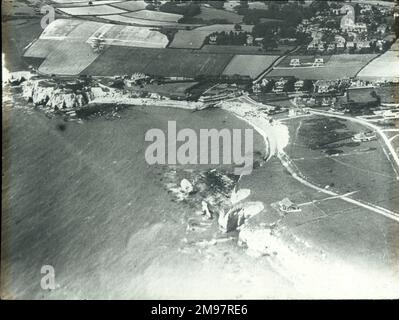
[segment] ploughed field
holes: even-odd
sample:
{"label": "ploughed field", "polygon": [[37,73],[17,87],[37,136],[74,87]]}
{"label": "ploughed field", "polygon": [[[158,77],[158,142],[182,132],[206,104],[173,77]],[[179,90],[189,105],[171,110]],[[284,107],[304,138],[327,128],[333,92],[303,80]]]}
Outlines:
{"label": "ploughed field", "polygon": [[[177,49],[160,49],[130,48],[112,46],[105,50],[103,54],[96,59],[89,67],[82,71],[82,74],[93,75],[121,75],[141,72],[152,75],[169,76],[194,77],[198,75],[217,75],[221,74],[234,55],[226,54],[222,55],[218,54],[204,54],[189,50]],[[119,61],[124,61],[123,65]]]}

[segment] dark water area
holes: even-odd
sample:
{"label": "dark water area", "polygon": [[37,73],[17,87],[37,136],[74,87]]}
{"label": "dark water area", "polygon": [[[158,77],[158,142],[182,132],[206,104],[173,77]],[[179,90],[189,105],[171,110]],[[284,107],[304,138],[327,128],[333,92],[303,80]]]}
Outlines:
{"label": "dark water area", "polygon": [[[144,141],[145,132],[152,128],[167,130],[167,121],[175,120],[178,129],[185,128],[248,128],[248,125],[221,110],[208,110],[194,113],[189,111],[160,108],[128,107],[120,112],[120,117],[112,121],[100,117],[79,123],[65,121],[58,117],[47,118],[43,112],[20,108],[5,108],[3,110],[7,140],[4,151],[7,156],[6,183],[3,187],[3,194],[7,197],[6,210],[3,218],[7,236],[5,265],[10,290],[8,296],[22,298],[49,298],[40,288],[40,268],[45,264],[53,265],[58,275],[57,282],[63,289],[57,291],[49,297],[121,297],[127,298],[125,290],[129,286],[129,297],[146,297],[146,291],[137,284],[126,281],[137,276],[166,255],[175,253],[184,235],[188,217],[194,213],[195,207],[175,201],[165,187],[165,174],[172,170],[166,165],[148,165],[144,157],[148,143]],[[258,150],[264,150],[262,138],[256,135],[255,140]],[[231,166],[220,165],[217,170],[231,170]],[[206,169],[213,169],[215,165],[208,165]],[[122,274],[118,278],[112,274]],[[186,169],[177,167],[177,171]]]}

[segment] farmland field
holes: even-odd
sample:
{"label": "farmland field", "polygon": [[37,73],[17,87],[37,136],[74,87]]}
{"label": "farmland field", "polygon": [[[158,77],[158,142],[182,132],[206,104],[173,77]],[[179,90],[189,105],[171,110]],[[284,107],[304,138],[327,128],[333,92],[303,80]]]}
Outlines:
{"label": "farmland field", "polygon": [[46,58],[50,52],[51,52],[57,48],[57,46],[62,42],[58,40],[44,39],[39,39],[36,41],[25,51],[24,56],[28,58]]}
{"label": "farmland field", "polygon": [[[82,71],[82,74],[91,75],[102,76],[119,75],[132,74],[136,72],[144,72],[145,66],[153,60],[160,50],[161,49],[151,49],[116,46],[111,46],[104,51],[92,64]],[[123,60],[123,64],[119,62]]]}
{"label": "farmland field", "polygon": [[86,21],[78,25],[68,34],[67,39],[74,40],[80,39],[84,41],[85,41],[91,37],[96,31],[105,26],[104,25],[103,23],[90,21]]}
{"label": "farmland field", "polygon": [[236,55],[230,62],[227,66],[223,72],[224,75],[234,75],[236,74],[244,76],[250,76],[251,78],[255,78],[272,65],[275,60],[278,59],[278,56],[256,55]]}
{"label": "farmland field", "polygon": [[[120,45],[121,44],[130,46],[153,47],[165,47],[169,41],[166,36],[159,32],[146,27],[130,26],[122,26],[97,22],[81,20],[59,19],[50,24],[45,30],[40,37],[40,40],[44,39],[53,40],[61,40],[65,39],[85,42],[95,37],[101,37],[105,40],[106,44],[113,45]],[[37,48],[43,45],[43,46],[47,43],[39,42],[38,44],[34,44],[34,50],[38,50],[43,49],[44,52],[46,48]]]}
{"label": "farmland field", "polygon": [[133,1],[128,1],[116,3],[112,4],[112,6],[117,8],[129,11],[136,11],[145,9],[148,5],[149,4],[143,1],[135,0]]}
{"label": "farmland field", "polygon": [[106,20],[110,22],[116,22],[135,25],[146,26],[157,26],[155,27],[162,26],[174,26],[177,24],[175,23],[165,22],[159,21],[155,21],[140,19],[130,17],[122,15],[104,15],[102,16],[97,16],[97,18],[100,18]]}
{"label": "farmland field", "polygon": [[58,9],[64,13],[74,16],[95,15],[105,15],[109,14],[109,15],[125,13],[128,12],[111,6],[105,5],[101,5],[99,6],[88,6],[84,7],[66,8],[60,8]]}
{"label": "farmland field", "polygon": [[[213,25],[203,26],[195,29],[196,31],[200,31],[219,32],[226,32],[235,31],[234,24],[214,24]],[[241,27],[242,31],[251,32],[253,28],[253,25],[241,25]]]}
{"label": "farmland field", "polygon": [[207,36],[213,32],[207,31],[198,31],[194,30],[190,31],[183,30],[179,30],[175,35],[173,40],[169,47],[174,48],[185,48],[200,49],[203,44]]}
{"label": "farmland field", "polygon": [[93,34],[93,38],[98,37],[101,33],[106,44],[113,45],[121,45],[142,47],[153,48],[161,48],[165,47],[168,43],[167,37],[158,31],[154,31],[148,28],[139,27],[131,26],[126,26],[108,25],[106,24],[102,26],[104,29],[102,33],[101,27],[96,33]]}
{"label": "farmland field", "polygon": [[394,79],[399,79],[399,51],[388,51],[368,64],[366,67],[359,72],[358,77],[361,79],[369,80],[376,79],[380,80],[381,79],[391,80]]}
{"label": "farmland field", "polygon": [[345,54],[341,55],[333,55],[327,63],[322,67],[307,67],[284,68],[279,69],[277,67],[267,74],[267,77],[284,77],[293,76],[301,79],[324,80],[331,80],[355,77],[360,70],[371,60],[377,55],[371,54],[364,54],[354,55]]}
{"label": "farmland field", "polygon": [[280,55],[280,56],[293,49],[295,47],[282,45],[277,48],[277,50],[269,50],[265,51],[265,50],[258,46],[245,46],[223,45],[205,45],[201,48],[201,52],[214,53],[229,53],[247,55],[266,55],[275,56]]}
{"label": "farmland field", "polygon": [[241,23],[243,17],[239,15],[236,13],[218,9],[201,6],[201,13],[199,14],[194,17],[202,19],[206,21],[215,20],[221,20],[219,19],[225,20],[229,23],[235,24],[236,23]]}
{"label": "farmland field", "polygon": [[39,72],[47,74],[70,75],[77,75],[86,68],[97,58],[98,54],[94,52],[90,45],[79,41],[73,41],[65,40],[60,42],[56,49],[49,53],[44,62],[39,66]]}
{"label": "farmland field", "polygon": [[159,55],[157,55],[156,60],[147,65],[144,72],[150,74],[164,76],[173,76],[194,77],[200,75],[220,75],[234,55],[226,54],[206,54],[198,53],[188,50],[182,50],[166,49],[161,51]]}
{"label": "farmland field", "polygon": [[246,55],[274,55],[274,54],[267,51],[262,50],[262,48],[255,46],[244,46],[222,45],[205,45],[201,48],[201,52],[212,53],[228,53]]}
{"label": "farmland field", "polygon": [[[233,55],[227,55],[215,54],[217,55],[195,53],[190,50],[168,49],[156,49],[132,48],[111,46],[87,68],[82,73],[82,74],[103,76],[131,74],[137,72],[141,72],[152,75],[194,77],[198,75],[218,75],[222,73],[225,67],[231,59]],[[123,59],[124,63],[119,63],[120,59]]]}
{"label": "farmland field", "polygon": [[165,22],[178,22],[183,16],[181,15],[162,12],[153,11],[147,10],[142,10],[140,11],[132,12],[125,14],[125,16],[140,19],[153,20]]}
{"label": "farmland field", "polygon": [[82,24],[82,21],[73,19],[58,19],[53,22],[48,26],[46,28],[42,33],[40,36],[41,39],[50,38],[64,37],[68,36],[69,33],[79,25]]}

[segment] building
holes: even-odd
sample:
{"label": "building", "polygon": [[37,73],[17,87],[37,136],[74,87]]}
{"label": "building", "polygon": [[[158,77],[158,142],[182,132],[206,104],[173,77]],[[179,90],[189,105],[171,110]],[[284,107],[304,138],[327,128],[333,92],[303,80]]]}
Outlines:
{"label": "building", "polygon": [[282,93],[284,90],[284,88],[286,84],[288,81],[288,80],[281,78],[280,80],[276,81],[275,85],[273,89],[273,92],[278,93]]}
{"label": "building", "polygon": [[304,84],[304,81],[303,80],[299,80],[297,81],[296,81],[294,85],[295,91],[299,91],[303,88]]}
{"label": "building", "polygon": [[313,64],[313,66],[324,66],[324,59],[322,58],[315,58],[315,60]]}
{"label": "building", "polygon": [[382,24],[378,26],[376,32],[382,35],[383,35],[387,32],[387,28],[388,28],[386,24]]}
{"label": "building", "polygon": [[366,49],[370,49],[370,42],[368,41],[357,41],[356,44],[356,48],[359,50]]}
{"label": "building", "polygon": [[300,63],[300,59],[296,58],[295,59],[291,59],[290,64],[291,67],[296,67],[301,65]]}
{"label": "building", "polygon": [[246,43],[248,46],[252,46],[254,43],[254,39],[252,35],[247,35]]}
{"label": "building", "polygon": [[253,42],[255,44],[253,45],[262,46],[264,38],[258,37],[260,38],[255,38]]}
{"label": "building", "polygon": [[217,42],[217,36],[215,35],[211,35],[209,39],[209,44],[216,44]]}

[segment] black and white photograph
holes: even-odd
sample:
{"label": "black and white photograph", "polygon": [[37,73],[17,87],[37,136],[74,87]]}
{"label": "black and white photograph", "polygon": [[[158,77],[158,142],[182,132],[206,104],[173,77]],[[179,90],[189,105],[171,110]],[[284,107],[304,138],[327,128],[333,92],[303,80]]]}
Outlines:
{"label": "black and white photograph", "polygon": [[237,300],[237,304],[188,307],[167,307],[157,301],[147,314],[183,317],[189,313],[210,315],[247,315],[247,306],[239,301],[256,300],[399,300],[399,4],[393,0],[278,0],[2,0],[2,145],[1,300],[180,300]]}

